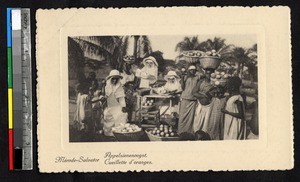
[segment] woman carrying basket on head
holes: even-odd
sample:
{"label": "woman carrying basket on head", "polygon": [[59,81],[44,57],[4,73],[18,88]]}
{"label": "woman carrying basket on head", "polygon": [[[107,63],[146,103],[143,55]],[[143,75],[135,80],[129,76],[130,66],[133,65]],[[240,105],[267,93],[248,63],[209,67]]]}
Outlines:
{"label": "woman carrying basket on head", "polygon": [[212,72],[212,70],[205,70],[205,78],[199,80],[197,84],[194,88],[192,93],[194,97],[198,98],[198,102],[195,113],[195,117],[193,125],[194,132],[201,130],[205,132],[208,132],[209,128],[209,123],[211,111],[211,106],[212,96],[211,92],[214,88],[212,84],[210,79],[210,75]]}

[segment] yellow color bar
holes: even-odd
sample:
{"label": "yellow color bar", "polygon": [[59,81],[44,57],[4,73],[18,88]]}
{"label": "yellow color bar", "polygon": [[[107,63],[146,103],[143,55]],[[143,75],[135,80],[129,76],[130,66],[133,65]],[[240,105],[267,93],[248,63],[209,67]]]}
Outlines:
{"label": "yellow color bar", "polygon": [[13,95],[12,88],[8,88],[8,123],[9,129],[13,129]]}

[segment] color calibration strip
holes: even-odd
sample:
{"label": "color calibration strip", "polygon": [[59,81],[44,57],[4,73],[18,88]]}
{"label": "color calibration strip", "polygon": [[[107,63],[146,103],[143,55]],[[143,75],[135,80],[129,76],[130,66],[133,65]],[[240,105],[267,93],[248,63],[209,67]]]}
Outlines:
{"label": "color calibration strip", "polygon": [[11,13],[12,9],[8,7],[7,12],[7,55],[8,75],[8,123],[9,131],[8,135],[9,141],[9,159],[8,157],[9,163],[9,170],[13,170],[14,168],[14,152],[13,133],[13,95],[12,72],[12,40],[11,17]]}
{"label": "color calibration strip", "polygon": [[28,170],[32,169],[32,108],[31,97],[32,99],[31,90],[31,56],[30,52],[31,48],[30,29],[30,9],[12,8],[7,8],[7,48],[8,70],[8,108],[9,144],[9,170]]}

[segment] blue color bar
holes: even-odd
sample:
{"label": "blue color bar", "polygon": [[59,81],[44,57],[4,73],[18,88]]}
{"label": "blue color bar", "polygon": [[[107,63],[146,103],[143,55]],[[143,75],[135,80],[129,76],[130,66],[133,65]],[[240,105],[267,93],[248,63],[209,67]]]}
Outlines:
{"label": "blue color bar", "polygon": [[12,36],[11,21],[11,12],[12,8],[7,8],[7,47],[12,47]]}

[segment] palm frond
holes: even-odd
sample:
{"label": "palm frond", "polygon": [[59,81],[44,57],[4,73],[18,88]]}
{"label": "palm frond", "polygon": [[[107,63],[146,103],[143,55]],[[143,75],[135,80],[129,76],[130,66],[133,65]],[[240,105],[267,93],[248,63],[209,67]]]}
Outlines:
{"label": "palm frond", "polygon": [[140,36],[137,42],[137,57],[140,58],[144,58],[148,56],[152,53],[151,43],[148,37],[149,36],[142,35],[144,36]]}

